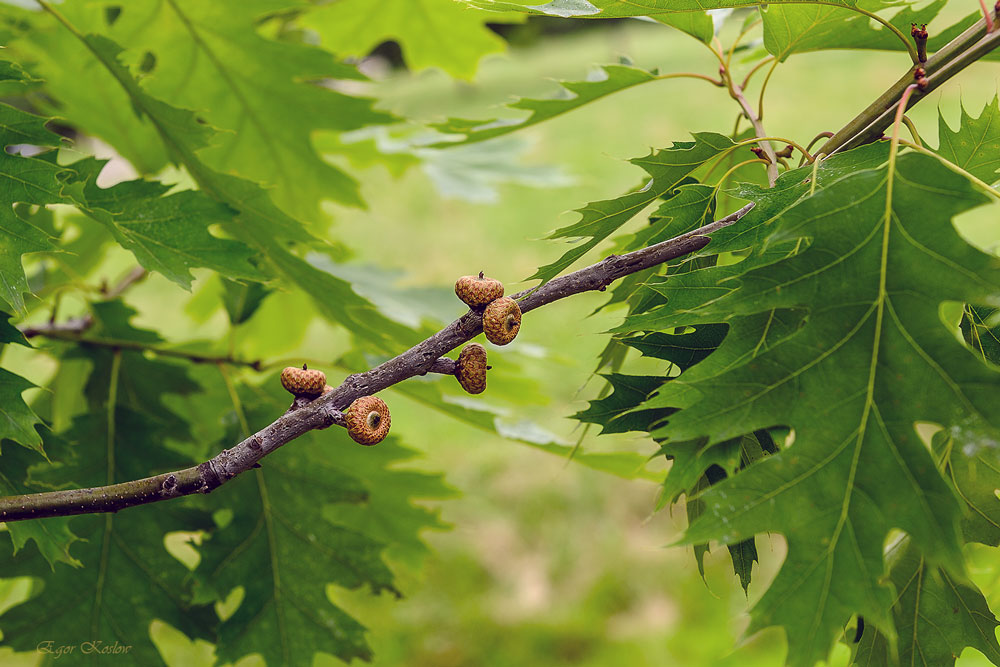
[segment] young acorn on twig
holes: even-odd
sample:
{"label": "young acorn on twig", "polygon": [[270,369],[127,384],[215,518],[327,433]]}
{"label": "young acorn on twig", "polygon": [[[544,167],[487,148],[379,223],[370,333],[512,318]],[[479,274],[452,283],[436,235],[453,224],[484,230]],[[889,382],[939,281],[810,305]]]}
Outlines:
{"label": "young acorn on twig", "polygon": [[[346,426],[349,436],[359,444],[370,446],[381,442],[388,434],[391,422],[390,412],[385,402],[375,396],[365,396],[355,400],[336,422]],[[291,410],[297,409],[318,397],[334,390],[326,381],[326,375],[321,371],[308,369],[305,363],[302,368],[294,367],[286,367],[281,374],[281,385],[296,397]]]}

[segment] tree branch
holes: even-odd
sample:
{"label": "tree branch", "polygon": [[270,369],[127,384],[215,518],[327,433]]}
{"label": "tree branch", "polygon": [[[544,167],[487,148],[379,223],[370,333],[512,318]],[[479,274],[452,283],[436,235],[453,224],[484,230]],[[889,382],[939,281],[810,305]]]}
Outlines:
{"label": "tree branch", "polygon": [[86,315],[78,318],[72,318],[62,323],[51,323],[23,328],[22,333],[26,338],[39,337],[72,342],[82,346],[101,347],[116,350],[122,349],[151,352],[157,355],[186,359],[194,363],[222,363],[233,366],[248,367],[258,371],[263,370],[262,360],[246,360],[228,356],[207,355],[175,349],[164,348],[134,341],[103,338],[87,338],[83,334],[92,324],[92,316]]}
{"label": "tree branch", "polygon": [[[1000,45],[1000,32],[986,33],[986,21],[981,19],[934,54],[922,66],[928,84],[913,94],[908,101],[907,108],[911,107],[966,67]],[[907,87],[915,81],[914,69],[910,69],[867,108],[835,134],[816,152],[829,156],[837,152],[850,149],[878,140],[892,123],[897,105]]]}
{"label": "tree branch", "polygon": [[[146,478],[96,488],[65,490],[0,498],[0,522],[82,514],[110,512],[196,493],[208,493],[242,473],[259,465],[258,461],[283,445],[310,431],[344,424],[343,411],[357,398],[372,395],[406,379],[431,372],[454,373],[454,362],[441,357],[482,332],[482,312],[470,311],[440,331],[401,354],[366,372],[349,376],[335,390],[307,403],[300,399],[281,417],[248,438],[199,465]],[[602,291],[611,283],[625,276],[698,251],[710,243],[709,234],[738,221],[755,206],[751,203],[724,218],[664,242],[623,255],[612,255],[597,263],[514,295],[524,313],[569,296],[592,290]]]}

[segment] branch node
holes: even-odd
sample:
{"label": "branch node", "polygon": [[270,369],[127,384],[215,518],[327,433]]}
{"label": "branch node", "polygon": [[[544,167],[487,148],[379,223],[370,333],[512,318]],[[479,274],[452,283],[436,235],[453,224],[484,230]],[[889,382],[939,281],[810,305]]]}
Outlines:
{"label": "branch node", "polygon": [[222,481],[214,469],[211,460],[201,464],[197,467],[201,482],[198,492],[207,494],[222,484]]}

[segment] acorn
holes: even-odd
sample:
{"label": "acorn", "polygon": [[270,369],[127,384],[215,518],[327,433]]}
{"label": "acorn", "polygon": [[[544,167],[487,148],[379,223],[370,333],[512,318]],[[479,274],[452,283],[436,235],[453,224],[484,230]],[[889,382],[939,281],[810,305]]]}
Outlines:
{"label": "acorn", "polygon": [[455,284],[456,295],[471,308],[481,308],[504,295],[504,286],[500,281],[486,277],[481,271],[478,276],[463,276]]}
{"label": "acorn", "polygon": [[477,343],[470,343],[463,348],[458,357],[455,369],[455,376],[465,391],[471,394],[478,394],[486,390],[487,360],[487,352],[485,347]]}
{"label": "acorn", "polygon": [[517,302],[509,297],[502,297],[490,303],[486,308],[483,315],[483,330],[487,339],[497,345],[505,345],[514,340],[519,330],[522,314]]}
{"label": "acorn", "polygon": [[326,385],[326,375],[321,371],[308,369],[305,363],[302,368],[294,367],[285,367],[281,374],[281,383],[284,388],[295,396],[308,396],[315,397],[322,394]]}
{"label": "acorn", "polygon": [[380,398],[372,396],[366,396],[357,399],[349,406],[345,414],[346,427],[351,438],[360,444],[367,446],[375,445],[383,440],[389,432],[391,420],[388,406]]}

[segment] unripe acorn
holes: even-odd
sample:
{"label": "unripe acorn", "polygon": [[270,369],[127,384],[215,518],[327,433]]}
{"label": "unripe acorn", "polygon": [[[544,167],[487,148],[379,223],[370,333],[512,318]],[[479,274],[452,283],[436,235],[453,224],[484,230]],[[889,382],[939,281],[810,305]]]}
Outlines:
{"label": "unripe acorn", "polygon": [[486,337],[489,341],[497,345],[505,345],[513,341],[519,330],[522,314],[517,302],[509,297],[502,297],[490,303],[486,308],[483,315],[483,330]]}
{"label": "unripe acorn", "polygon": [[367,446],[375,445],[383,440],[389,432],[391,420],[388,406],[379,397],[367,396],[356,399],[348,408],[345,414],[345,419],[348,433],[352,439],[360,444]]}
{"label": "unripe acorn", "polygon": [[463,276],[455,284],[456,295],[471,308],[480,308],[503,296],[504,288],[500,281],[486,277],[481,271],[478,276]]}
{"label": "unripe acorn", "polygon": [[321,371],[308,369],[304,363],[302,368],[294,367],[286,367],[281,374],[281,383],[284,388],[295,396],[318,396],[322,394],[326,383],[326,375]]}
{"label": "unripe acorn", "polygon": [[463,388],[470,394],[478,394],[486,390],[487,370],[487,352],[485,347],[477,343],[470,343],[462,349],[457,359],[455,376]]}

